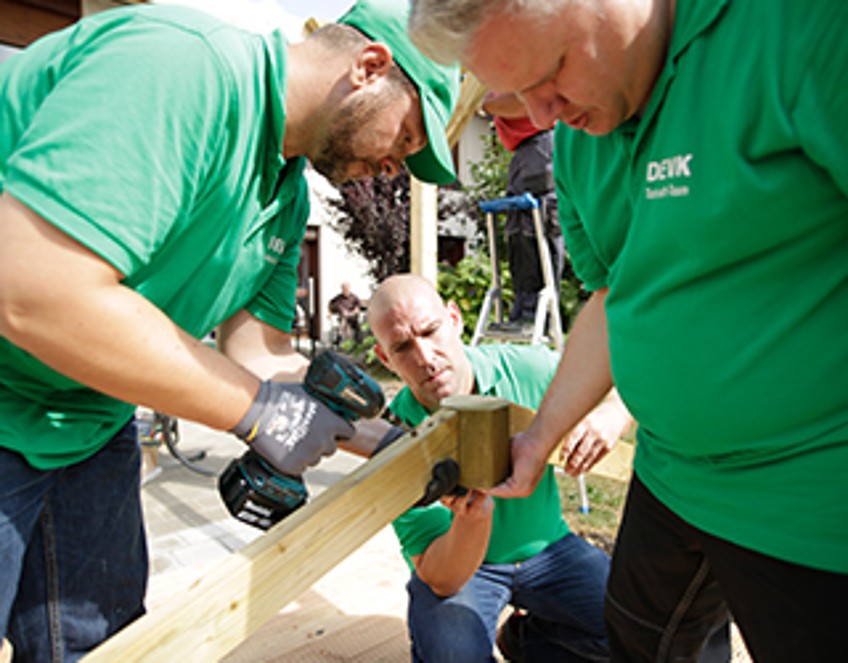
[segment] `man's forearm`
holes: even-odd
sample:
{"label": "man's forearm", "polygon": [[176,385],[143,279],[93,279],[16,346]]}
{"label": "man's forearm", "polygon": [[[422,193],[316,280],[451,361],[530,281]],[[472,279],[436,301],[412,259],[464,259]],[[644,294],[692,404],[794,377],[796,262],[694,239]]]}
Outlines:
{"label": "man's forearm", "polygon": [[5,193],[0,200],[0,334],[59,372],[94,389],[127,402],[143,405],[224,430],[233,427],[247,410],[260,384],[253,374],[179,329],[166,315],[139,294],[120,284],[121,276],[109,264]]}
{"label": "man's forearm", "polygon": [[339,441],[339,447],[346,451],[362,457],[369,458],[373,455],[384,436],[392,430],[393,426],[388,422],[383,419],[376,418],[374,419],[363,419],[355,422],[354,427],[356,431],[352,438]]}
{"label": "man's forearm", "polygon": [[98,293],[86,303],[78,302],[75,313],[66,318],[59,312],[41,318],[40,322],[28,325],[13,341],[59,372],[94,389],[119,399],[225,430],[232,428],[248,409],[259,386],[257,377],[211,348],[175,327],[171,321],[143,298],[126,289]]}
{"label": "man's forearm", "polygon": [[433,541],[424,553],[416,560],[416,569],[420,578],[439,596],[450,596],[459,591],[471,578],[483,562],[488,545],[491,529],[491,518],[470,523],[463,523],[455,519],[449,531]]}
{"label": "man's forearm", "polygon": [[218,327],[218,348],[229,358],[264,380],[273,380],[285,382],[302,382],[309,365],[308,359],[294,349],[291,334],[276,329],[254,317],[246,309],[242,309]]}
{"label": "man's forearm", "polygon": [[594,292],[579,314],[571,331],[560,364],[532,423],[528,431],[549,446],[548,453],[552,452],[557,442],[600,402],[612,387],[605,308],[606,290]]}

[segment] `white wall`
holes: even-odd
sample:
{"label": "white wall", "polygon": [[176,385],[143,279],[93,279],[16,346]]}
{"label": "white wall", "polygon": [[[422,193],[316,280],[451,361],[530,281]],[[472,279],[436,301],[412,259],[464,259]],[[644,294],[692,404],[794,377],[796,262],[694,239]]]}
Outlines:
{"label": "white wall", "polygon": [[325,205],[324,200],[329,197],[338,197],[337,191],[328,181],[309,167],[305,172],[310,185],[311,212],[308,225],[320,227],[319,260],[320,267],[321,293],[320,301],[316,302],[317,311],[322,317],[323,340],[328,340],[332,324],[328,311],[329,302],[332,297],[339,293],[343,282],[350,283],[352,292],[364,300],[368,300],[375,285],[368,273],[368,263],[362,256],[351,251],[345,244],[343,237],[332,226],[332,213]]}
{"label": "white wall", "polygon": [[153,4],[175,4],[192,7],[206,12],[230,23],[246,29],[261,33],[266,33],[281,27],[290,41],[298,41],[302,39],[302,28],[307,17],[300,18],[284,10],[276,0],[153,0]]}
{"label": "white wall", "polygon": [[489,134],[489,120],[476,114],[471,119],[468,125],[460,137],[458,155],[459,167],[458,178],[464,185],[470,185],[472,181],[469,163],[478,162],[483,158],[485,143],[481,137]]}

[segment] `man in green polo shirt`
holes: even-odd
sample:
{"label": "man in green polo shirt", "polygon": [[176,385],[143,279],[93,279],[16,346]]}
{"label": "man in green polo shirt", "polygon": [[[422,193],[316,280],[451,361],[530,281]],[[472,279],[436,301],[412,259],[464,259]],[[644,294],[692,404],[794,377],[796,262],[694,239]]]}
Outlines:
{"label": "man in green polo shirt", "polygon": [[731,611],[754,658],[760,661],[840,660],[848,649],[848,619],[843,598],[848,589],[848,370],[848,89],[846,84],[848,5],[841,0],[802,4],[788,0],[562,0],[517,6],[507,0],[415,0],[410,29],[414,42],[443,61],[460,60],[494,91],[518,91],[539,126],[556,122],[555,167],[561,221],[574,267],[593,294],[575,326],[555,381],[529,430],[513,441],[514,474],[495,495],[524,495],[533,489],[551,444],[581,416],[580,393],[588,404],[613,381],[640,425],[633,483],[612,563],[606,610],[612,650],[616,660],[689,660],[712,624]]}
{"label": "man in green polo shirt", "polygon": [[[296,270],[310,205],[303,170],[307,159],[332,181],[398,172],[403,161],[420,180],[442,183],[454,178],[445,128],[458,92],[458,69],[433,64],[411,45],[404,30],[408,6],[388,0],[361,0],[341,19],[298,44],[289,44],[279,30],[262,37],[185,8],[148,6],[106,11],[41,40],[0,66],[0,636],[10,639],[19,661],[74,660],[142,612],[147,563],[138,487],[139,456],[132,417],[136,403],[235,433],[281,471],[297,474],[335,449],[336,438],[352,435],[352,427],[304,392],[299,382],[307,362],[293,350],[290,333],[295,315]],[[220,324],[220,353],[198,340]]]}
{"label": "man in green polo shirt", "polygon": [[[552,467],[548,466],[532,494],[520,500],[493,498],[475,490],[405,512],[393,525],[413,574],[407,587],[410,597],[408,621],[414,661],[491,661],[498,617],[508,603],[517,609],[497,638],[503,654],[514,661],[606,660],[608,653],[602,611],[609,557],[571,532],[562,515],[560,495]],[[407,384],[389,405],[390,416],[409,428],[417,425],[439,407],[440,400],[451,395],[476,393],[501,397],[530,408],[538,406],[556,369],[558,355],[544,345],[486,345],[467,349],[462,342],[463,317],[454,302],[444,303],[431,283],[418,275],[397,275],[382,282],[369,301],[369,323],[377,341],[375,351],[380,360]],[[602,405],[573,440],[573,446],[597,459],[616,442],[631,420],[617,397]]]}

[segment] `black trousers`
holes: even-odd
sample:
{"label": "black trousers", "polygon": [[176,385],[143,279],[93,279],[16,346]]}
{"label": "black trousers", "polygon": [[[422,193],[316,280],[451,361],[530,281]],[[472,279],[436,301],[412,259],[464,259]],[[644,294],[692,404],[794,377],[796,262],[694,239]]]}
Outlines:
{"label": "black trousers", "polygon": [[613,661],[696,661],[704,652],[707,641],[731,614],[740,630],[753,659],[759,663],[803,663],[848,660],[848,575],[823,571],[775,559],[708,534],[686,523],[655,498],[634,474],[630,488],[612,562],[606,598],[605,615]]}

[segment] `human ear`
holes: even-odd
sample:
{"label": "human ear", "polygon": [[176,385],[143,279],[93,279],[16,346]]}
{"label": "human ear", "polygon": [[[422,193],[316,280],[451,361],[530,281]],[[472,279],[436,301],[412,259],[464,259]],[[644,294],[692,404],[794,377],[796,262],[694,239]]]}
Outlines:
{"label": "human ear", "polygon": [[447,302],[446,307],[448,311],[449,316],[453,324],[461,331],[463,327],[464,323],[462,313],[459,307],[453,300]]}
{"label": "human ear", "polygon": [[351,72],[351,82],[354,88],[358,88],[376,81],[388,75],[393,63],[393,59],[391,49],[383,43],[374,42],[369,44],[358,53],[352,65]]}
{"label": "human ear", "polygon": [[384,350],[380,344],[376,343],[374,346],[374,350],[377,357],[380,361],[386,368],[394,373],[396,373],[393,369],[390,361]]}

